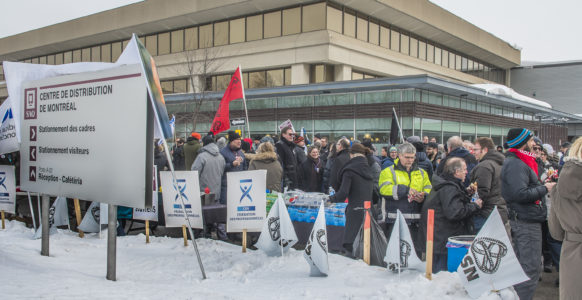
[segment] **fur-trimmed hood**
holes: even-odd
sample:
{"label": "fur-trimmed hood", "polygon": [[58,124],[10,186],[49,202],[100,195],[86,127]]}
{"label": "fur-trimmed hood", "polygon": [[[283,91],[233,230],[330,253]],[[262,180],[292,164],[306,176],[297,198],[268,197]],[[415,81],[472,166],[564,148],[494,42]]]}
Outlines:
{"label": "fur-trimmed hood", "polygon": [[276,153],[274,152],[260,152],[262,153],[252,154],[245,154],[245,158],[246,158],[250,161],[255,160],[268,162],[277,160],[278,158]]}

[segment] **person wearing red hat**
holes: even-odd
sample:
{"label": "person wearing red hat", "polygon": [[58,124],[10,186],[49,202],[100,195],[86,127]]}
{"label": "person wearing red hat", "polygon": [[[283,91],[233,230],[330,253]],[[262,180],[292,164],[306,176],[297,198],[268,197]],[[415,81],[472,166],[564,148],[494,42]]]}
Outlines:
{"label": "person wearing red hat", "polygon": [[[297,159],[297,165],[300,166],[301,164],[307,160],[307,152],[304,138],[300,136],[296,136],[294,140],[296,147],[294,148],[294,152]],[[299,172],[298,175],[300,175]]]}
{"label": "person wearing red hat", "polygon": [[200,149],[202,148],[202,146],[199,142],[201,138],[200,134],[196,132],[192,132],[190,137],[188,137],[187,142],[183,145],[184,152],[185,168],[186,170],[190,170],[192,166],[192,165],[196,158]]}

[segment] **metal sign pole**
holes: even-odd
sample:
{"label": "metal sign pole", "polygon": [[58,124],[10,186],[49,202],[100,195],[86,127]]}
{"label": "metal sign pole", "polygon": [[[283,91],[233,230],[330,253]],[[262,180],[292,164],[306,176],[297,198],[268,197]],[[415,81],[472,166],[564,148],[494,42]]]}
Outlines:
{"label": "metal sign pole", "polygon": [[41,256],[49,256],[49,232],[50,228],[49,221],[49,208],[50,196],[42,194],[42,202],[41,219],[42,229]]}
{"label": "metal sign pole", "polygon": [[108,204],[108,230],[107,253],[107,273],[106,278],[107,280],[116,281],[116,248],[117,226],[117,209],[116,205]]}

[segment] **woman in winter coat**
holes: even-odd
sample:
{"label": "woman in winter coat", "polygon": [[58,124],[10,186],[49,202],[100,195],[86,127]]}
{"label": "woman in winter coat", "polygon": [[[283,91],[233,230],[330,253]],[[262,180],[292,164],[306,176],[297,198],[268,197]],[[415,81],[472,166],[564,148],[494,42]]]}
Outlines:
{"label": "woman in winter coat", "polygon": [[324,168],[321,160],[319,157],[319,149],[314,146],[308,148],[307,158],[299,167],[301,175],[300,178],[300,189],[306,192],[322,192],[322,186],[323,174]]}
{"label": "woman in winter coat", "polygon": [[279,163],[277,155],[274,151],[273,145],[269,142],[262,142],[257,149],[257,153],[253,155],[245,154],[245,157],[250,158],[250,161],[248,170],[267,170],[267,189],[272,191],[281,192],[281,183],[282,175],[283,171],[280,163]]}
{"label": "woman in winter coat", "polygon": [[339,176],[341,180],[340,188],[335,194],[329,197],[331,202],[344,202],[347,197],[348,203],[345,212],[346,219],[344,239],[343,240],[343,246],[348,252],[353,252],[353,244],[359,229],[363,221],[365,213],[364,206],[364,201],[372,201],[372,194],[374,183],[373,175],[366,156],[370,153],[369,149],[358,143],[354,143],[350,150],[350,159],[340,172]]}
{"label": "woman in winter coat", "polygon": [[324,167],[323,180],[323,189],[326,194],[329,192],[330,182],[330,175],[331,169],[335,160],[336,152],[336,144],[334,141],[330,142],[330,150],[329,150],[326,163]]}
{"label": "woman in winter coat", "polygon": [[579,271],[582,267],[582,150],[582,136],[574,142],[569,151],[569,155],[564,160],[565,162],[561,171],[558,183],[552,190],[550,196],[552,203],[548,222],[550,233],[554,239],[563,241],[562,246],[559,267],[559,291],[560,299],[580,299],[582,292],[582,285],[580,284]]}
{"label": "woman in winter coat", "polygon": [[477,213],[482,205],[482,200],[478,198],[475,202],[471,202],[471,193],[466,190],[463,184],[467,171],[467,167],[465,161],[461,158],[450,158],[445,164],[443,172],[440,176],[435,174],[432,182],[433,188],[427,199],[424,202],[422,208],[421,229],[426,237],[426,222],[429,209],[434,209],[434,228],[437,228],[434,233],[433,272],[447,271],[447,252],[446,245],[448,238],[454,236],[471,234],[472,230],[472,216]]}

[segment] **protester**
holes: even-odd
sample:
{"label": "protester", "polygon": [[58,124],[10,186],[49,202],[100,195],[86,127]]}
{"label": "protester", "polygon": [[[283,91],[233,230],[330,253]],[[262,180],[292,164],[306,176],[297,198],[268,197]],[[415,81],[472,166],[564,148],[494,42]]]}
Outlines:
{"label": "protester", "polygon": [[226,148],[227,143],[227,139],[223,136],[223,137],[218,138],[216,142],[217,145],[220,150],[222,150],[225,146]]}
{"label": "protester", "polygon": [[508,131],[505,147],[509,149],[501,171],[502,187],[502,196],[508,205],[510,222],[512,233],[512,242],[514,243],[516,255],[525,273],[530,279],[513,287],[521,299],[532,299],[539,279],[542,251],[542,234],[541,223],[546,220],[546,208],[544,197],[553,187],[556,183],[541,184],[538,178],[538,169],[534,155],[530,152],[535,144],[532,132],[524,128],[513,128]]}
{"label": "protester", "polygon": [[424,136],[422,140],[422,142],[425,146],[428,145],[429,141],[429,137],[428,136]]}
{"label": "protester", "polygon": [[424,170],[420,169],[416,163],[416,148],[408,142],[398,146],[398,162],[394,165],[382,170],[379,180],[380,193],[385,199],[386,225],[385,232],[388,239],[392,231],[393,226],[397,216],[397,210],[400,210],[407,222],[416,249],[419,255],[423,237],[419,233],[420,214],[423,201],[432,188],[428,174]]}
{"label": "protester", "polygon": [[296,146],[294,149],[294,153],[296,158],[297,158],[297,165],[301,165],[307,158],[307,147],[305,146],[305,142],[304,137],[298,136],[294,137],[294,142]]}
{"label": "protester", "polygon": [[341,183],[340,172],[350,159],[349,153],[350,143],[346,138],[341,138],[336,144],[336,149],[337,153],[336,155],[330,171],[330,186],[336,191],[338,191]]}
{"label": "protester", "polygon": [[579,279],[579,272],[582,268],[582,222],[580,221],[582,217],[582,138],[577,138],[570,147],[568,156],[564,159],[564,163],[557,186],[551,192],[552,204],[550,210],[550,214],[548,222],[551,236],[557,240],[563,241],[561,251],[559,267],[559,291],[560,299],[579,299],[582,294],[582,286]]}
{"label": "protester", "polygon": [[569,142],[565,142],[560,146],[560,150],[562,154],[562,155],[559,162],[560,167],[562,167],[564,163],[564,158],[568,155],[568,151],[571,145],[571,143]]}
{"label": "protester", "polygon": [[191,168],[192,171],[198,171],[200,192],[204,192],[207,187],[210,191],[210,193],[214,193],[216,198],[214,199],[221,199],[221,184],[222,178],[225,168],[225,158],[221,155],[217,145],[216,145],[212,136],[208,135],[202,139],[203,145],[198,155]]}
{"label": "protester", "polygon": [[228,131],[228,138],[229,144],[219,151],[223,157],[225,161],[225,165],[224,172],[222,176],[220,199],[220,204],[226,204],[227,198],[227,173],[232,172],[245,171],[245,164],[246,160],[244,154],[241,150],[241,145],[242,143],[240,135],[234,131]]}
{"label": "protester", "polygon": [[159,172],[163,171],[170,170],[170,166],[165,153],[164,151],[164,147],[161,145],[157,145],[157,141],[154,146],[154,165],[158,166],[157,167],[158,177],[159,178]]}
{"label": "protester", "polygon": [[388,152],[389,147],[387,146],[382,146],[381,149],[381,153],[379,157],[381,162],[383,162],[381,161],[388,157]]}
{"label": "protester", "polygon": [[429,159],[427,155],[424,151],[425,145],[419,141],[415,141],[417,142],[410,143],[416,148],[416,162],[419,167],[420,168],[426,171],[430,179],[431,177],[432,179],[433,171],[432,163]]}
{"label": "protester", "polygon": [[479,162],[472,171],[470,175],[470,183],[477,183],[477,190],[479,198],[483,200],[483,205],[481,210],[473,217],[474,227],[475,234],[480,230],[496,205],[504,224],[508,224],[508,213],[505,201],[501,195],[501,170],[505,157],[494,149],[494,144],[491,138],[485,137],[476,139],[473,147],[474,153]]}
{"label": "protester", "polygon": [[496,150],[500,153],[504,153],[503,147],[501,146],[497,146]]}
{"label": "protester", "polygon": [[447,141],[447,145],[448,152],[447,156],[443,159],[437,169],[437,175],[441,175],[444,165],[449,158],[456,157],[460,157],[464,159],[467,166],[468,172],[467,176],[464,182],[465,187],[468,187],[470,183],[470,179],[468,174],[470,174],[473,168],[477,165],[477,161],[473,155],[469,151],[463,147],[463,142],[459,136],[451,136]]}
{"label": "protester", "polygon": [[307,159],[299,166],[301,174],[300,179],[300,189],[306,192],[322,192],[323,190],[322,186],[324,167],[322,162],[319,156],[319,150],[313,146],[308,149]]}
{"label": "protester", "polygon": [[324,166],[326,165],[329,153],[330,148],[328,142],[328,138],[327,136],[323,136],[320,140],[321,146],[320,153],[320,157]]}
{"label": "protester", "polygon": [[463,147],[468,151],[470,152],[468,153],[474,154],[473,152],[473,148],[474,146],[472,142],[468,140],[464,140],[466,141],[463,141]]}
{"label": "protester", "polygon": [[433,171],[437,171],[436,170],[440,161],[440,159],[438,153],[438,144],[434,142],[429,142],[426,148],[426,153],[430,162],[431,162],[433,169]]}
{"label": "protester", "polygon": [[280,163],[279,163],[277,155],[274,151],[274,146],[269,142],[264,142],[259,145],[257,152],[250,161],[248,170],[267,170],[267,189],[273,192],[282,192],[281,187],[281,181],[283,173],[283,170]]}
{"label": "protester", "polygon": [[351,254],[353,250],[353,243],[364,219],[365,212],[363,208],[364,202],[372,200],[373,180],[373,176],[366,157],[369,153],[369,149],[360,144],[354,143],[349,151],[350,160],[343,167],[339,176],[341,180],[340,189],[336,190],[336,193],[330,197],[330,202],[343,202],[348,198],[348,204],[345,211],[346,220],[343,247]]}
{"label": "protester", "polygon": [[330,149],[329,154],[326,161],[323,176],[323,184],[322,182],[324,192],[328,194],[330,187],[330,183],[329,185],[330,179],[331,167],[332,167],[336,157],[337,153],[336,143],[332,142],[331,144],[330,142]]}
{"label": "protester", "polygon": [[471,202],[471,195],[465,188],[462,182],[465,178],[467,171],[466,163],[460,158],[452,158],[446,162],[441,176],[435,175],[433,178],[433,189],[422,206],[422,232],[424,237],[426,233],[428,210],[434,208],[434,234],[433,259],[432,272],[447,271],[447,250],[446,245],[449,237],[463,235],[471,234],[472,222],[471,217],[478,212],[483,203],[481,199]]}
{"label": "protester", "polygon": [[258,136],[256,136],[253,140],[252,149],[255,153],[257,151],[259,146],[261,142],[260,143],[261,138]]}
{"label": "protester", "polygon": [[433,143],[437,143],[438,145],[438,141],[437,141],[436,137],[431,137],[429,141],[429,142]]}
{"label": "protester", "polygon": [[395,163],[398,158],[398,151],[396,146],[391,146],[389,149],[388,157],[382,160],[381,169],[383,170],[395,164]]}
{"label": "protester", "polygon": [[190,137],[188,137],[187,141],[183,148],[184,148],[185,169],[190,170],[192,165],[195,160],[198,153],[202,146],[199,141],[201,139],[201,135],[200,134],[196,132],[192,132]]}
{"label": "protester", "polygon": [[264,143],[267,142],[271,143],[271,145],[275,146],[275,142],[271,136],[267,135],[262,138],[261,137],[260,143]]}
{"label": "protester", "polygon": [[173,146],[172,156],[174,167],[174,169],[178,171],[183,170],[185,170],[185,165],[184,148],[183,150],[184,145],[184,141],[181,137],[175,141],[177,142],[176,143],[174,147]]}
{"label": "protester", "polygon": [[294,152],[295,145],[294,140],[294,133],[291,127],[284,127],[281,132],[281,139],[275,144],[276,148],[276,152],[279,158],[283,171],[283,190],[286,186],[290,190],[297,189],[299,184],[298,179],[298,168],[297,159]]}

